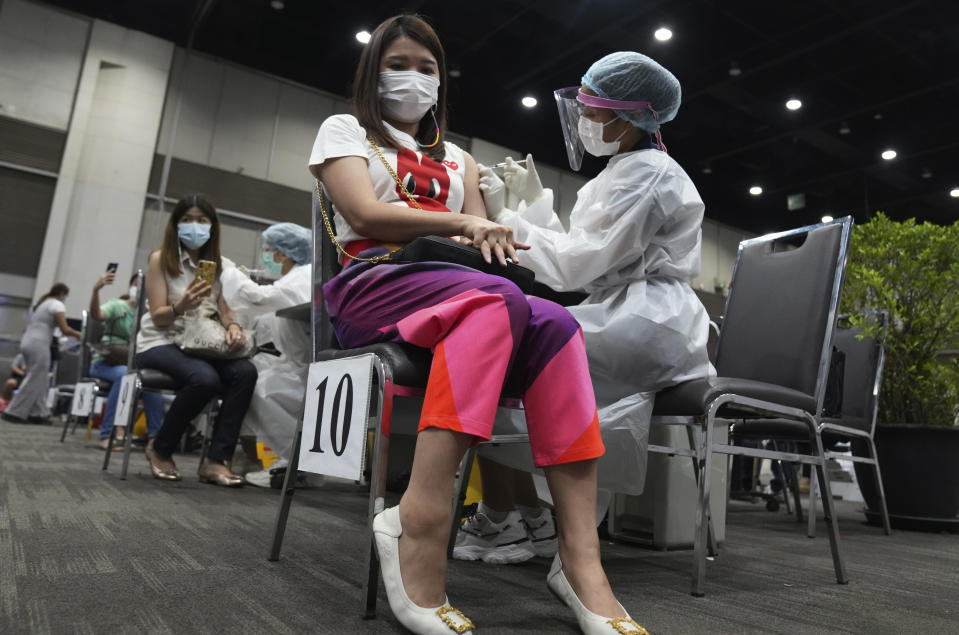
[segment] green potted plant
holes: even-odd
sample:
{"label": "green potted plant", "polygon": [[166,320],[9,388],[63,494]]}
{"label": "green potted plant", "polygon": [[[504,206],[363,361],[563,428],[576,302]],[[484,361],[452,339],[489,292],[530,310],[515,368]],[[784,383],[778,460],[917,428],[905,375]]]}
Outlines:
{"label": "green potted plant", "polygon": [[[864,327],[870,336],[884,335],[886,353],[875,438],[889,512],[894,526],[918,528],[959,528],[959,427],[955,426],[959,401],[959,280],[959,222],[946,226],[911,220],[897,222],[880,213],[854,230],[842,302],[843,311],[853,315],[853,321]],[[872,520],[877,518],[878,500],[870,468],[856,464],[857,477]],[[887,332],[879,335],[863,316],[868,310],[889,310],[890,320]],[[865,447],[854,447],[854,453],[865,452]]]}

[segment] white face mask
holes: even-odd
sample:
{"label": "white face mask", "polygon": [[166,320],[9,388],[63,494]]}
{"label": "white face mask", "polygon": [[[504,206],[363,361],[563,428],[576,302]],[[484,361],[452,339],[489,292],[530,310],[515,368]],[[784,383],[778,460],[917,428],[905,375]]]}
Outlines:
{"label": "white face mask", "polygon": [[613,155],[619,151],[620,147],[620,139],[624,136],[628,129],[625,129],[616,140],[609,142],[603,141],[603,135],[605,126],[619,119],[618,117],[611,120],[603,124],[591,120],[581,116],[578,122],[578,131],[585,150],[592,155],[598,157]]}
{"label": "white face mask", "polygon": [[382,114],[387,118],[406,123],[414,123],[419,121],[437,101],[440,82],[437,78],[414,71],[386,71],[379,74],[379,97]]}

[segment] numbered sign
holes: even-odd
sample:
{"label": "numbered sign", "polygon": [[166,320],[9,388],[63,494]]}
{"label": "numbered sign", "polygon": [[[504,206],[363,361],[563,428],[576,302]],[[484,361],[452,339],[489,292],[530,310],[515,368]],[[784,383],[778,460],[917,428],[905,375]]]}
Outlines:
{"label": "numbered sign", "polygon": [[130,373],[122,377],[114,421],[114,427],[126,427],[129,419],[131,410],[134,406],[134,395],[136,387],[136,381],[137,377],[136,373]]}
{"label": "numbered sign", "polygon": [[70,411],[70,415],[74,416],[83,417],[89,416],[92,411],[97,391],[97,384],[94,382],[82,382],[75,385]]}
{"label": "numbered sign", "polygon": [[367,415],[369,408],[374,356],[370,355],[313,363],[309,371],[298,468],[303,471],[360,481],[366,447]]}

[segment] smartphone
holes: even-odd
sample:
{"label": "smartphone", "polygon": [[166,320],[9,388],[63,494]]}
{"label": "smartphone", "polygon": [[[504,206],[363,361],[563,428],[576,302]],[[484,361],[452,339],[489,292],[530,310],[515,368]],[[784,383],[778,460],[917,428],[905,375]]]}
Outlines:
{"label": "smartphone", "polygon": [[195,278],[195,280],[201,280],[212,286],[215,277],[216,267],[216,263],[208,260],[200,260],[198,266]]}
{"label": "smartphone", "polygon": [[116,262],[109,262],[106,268],[106,271],[115,273],[117,271],[118,267],[118,263]]}

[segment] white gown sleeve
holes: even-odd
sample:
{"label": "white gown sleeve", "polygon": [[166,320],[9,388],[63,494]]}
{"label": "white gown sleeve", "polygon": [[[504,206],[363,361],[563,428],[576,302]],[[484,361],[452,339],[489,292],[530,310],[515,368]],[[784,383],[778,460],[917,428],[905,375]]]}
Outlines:
{"label": "white gown sleeve", "polygon": [[[514,228],[516,240],[529,244],[531,249],[520,254],[520,263],[534,270],[538,280],[558,290],[579,290],[610,272],[617,271],[641,259],[654,236],[665,220],[665,215],[657,200],[659,189],[668,186],[665,170],[644,164],[640,170],[631,161],[621,161],[607,176],[602,174],[581,189],[570,219],[570,229],[565,233],[551,208],[548,217],[538,206],[541,199],[522,212],[504,212],[496,221]],[[544,222],[545,227],[532,221]]]}
{"label": "white gown sleeve", "polygon": [[283,279],[269,285],[260,285],[254,282],[237,268],[230,268],[223,271],[220,278],[225,298],[232,309],[250,314],[271,312],[301,303],[298,292],[282,284]]}

